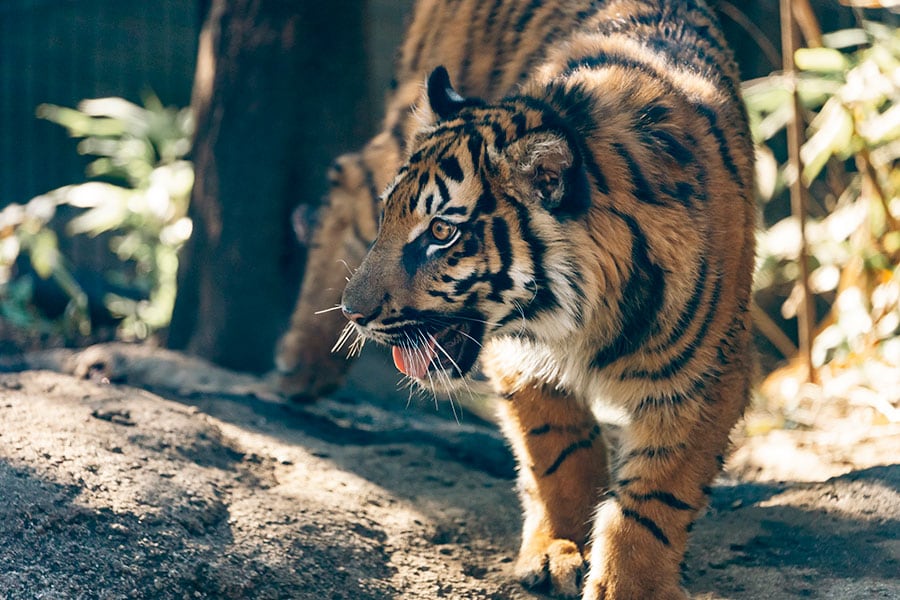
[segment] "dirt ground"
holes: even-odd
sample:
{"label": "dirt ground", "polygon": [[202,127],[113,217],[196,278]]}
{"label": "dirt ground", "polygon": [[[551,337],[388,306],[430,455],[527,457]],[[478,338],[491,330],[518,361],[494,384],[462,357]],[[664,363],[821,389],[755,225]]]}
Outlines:
{"label": "dirt ground", "polygon": [[[416,399],[408,404],[381,383],[389,367],[375,360],[359,366],[350,385],[329,399],[303,406],[285,404],[259,379],[222,370],[183,355],[137,346],[104,345],[81,352],[51,351],[6,362],[0,382],[0,599],[224,598],[521,600],[544,597],[524,590],[511,577],[520,524],[511,457],[495,426],[467,410],[458,423],[447,406]],[[900,598],[900,428],[886,426],[841,436],[778,431],[740,441],[727,473],[716,484],[708,511],[696,524],[684,573],[684,584],[696,599]]]}

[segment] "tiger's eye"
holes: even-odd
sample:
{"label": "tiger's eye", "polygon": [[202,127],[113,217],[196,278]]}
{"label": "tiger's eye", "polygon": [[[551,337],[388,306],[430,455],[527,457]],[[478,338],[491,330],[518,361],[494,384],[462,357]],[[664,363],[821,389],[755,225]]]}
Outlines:
{"label": "tiger's eye", "polygon": [[455,233],[458,227],[441,219],[434,219],[431,224],[430,229],[431,236],[437,241],[442,242],[449,240]]}

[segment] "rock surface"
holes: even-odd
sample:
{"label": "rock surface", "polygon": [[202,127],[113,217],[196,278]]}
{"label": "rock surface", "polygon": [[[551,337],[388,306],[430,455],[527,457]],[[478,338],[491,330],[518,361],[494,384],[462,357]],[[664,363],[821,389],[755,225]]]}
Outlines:
{"label": "rock surface", "polygon": [[[520,523],[511,458],[496,428],[466,412],[460,423],[429,406],[407,405],[352,388],[313,405],[285,405],[257,378],[231,373],[174,353],[137,346],[105,345],[81,352],[55,351],[27,357],[0,379],[0,597],[14,599],[51,598],[140,598],[457,599],[461,600],[542,598],[511,581]],[[841,464],[844,474],[824,481],[788,482],[722,478],[715,487],[708,512],[697,522],[685,567],[685,585],[697,599],[900,598],[900,468],[896,443],[893,452],[867,453],[869,464]],[[745,451],[740,472],[760,474]],[[900,438],[879,438],[885,449]]]}

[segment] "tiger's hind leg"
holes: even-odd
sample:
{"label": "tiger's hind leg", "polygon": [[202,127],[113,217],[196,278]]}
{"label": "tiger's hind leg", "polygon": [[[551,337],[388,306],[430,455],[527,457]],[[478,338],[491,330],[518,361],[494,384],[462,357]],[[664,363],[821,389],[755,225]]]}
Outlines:
{"label": "tiger's hind leg", "polygon": [[682,600],[688,596],[680,586],[680,569],[691,525],[702,507],[706,504],[711,483],[721,468],[731,428],[742,412],[748,396],[748,374],[735,369],[688,397],[642,403],[634,413],[632,422],[626,431],[618,460],[619,466],[609,499],[601,504],[596,515],[590,560],[591,566],[584,593],[584,600]]}
{"label": "tiger's hind leg", "polygon": [[527,386],[511,394],[506,395],[500,410],[504,430],[512,445],[519,466],[518,481],[524,516],[522,543],[516,566],[516,576],[528,587],[547,586],[552,593],[566,597],[580,597],[584,566],[584,559],[594,508],[608,484],[606,447],[600,434],[600,428],[589,407],[569,397],[540,386]]}

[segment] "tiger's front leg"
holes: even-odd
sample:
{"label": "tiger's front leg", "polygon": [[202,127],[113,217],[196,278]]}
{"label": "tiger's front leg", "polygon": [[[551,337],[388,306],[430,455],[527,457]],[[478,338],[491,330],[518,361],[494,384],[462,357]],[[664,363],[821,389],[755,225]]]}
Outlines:
{"label": "tiger's front leg", "polygon": [[690,397],[683,397],[679,401],[642,403],[634,412],[619,453],[617,474],[608,497],[597,510],[590,558],[591,568],[584,590],[584,600],[682,600],[688,597],[680,585],[680,571],[690,528],[699,511],[705,506],[712,481],[721,468],[731,428],[741,414],[747,395],[747,374],[732,372]]}
{"label": "tiger's front leg", "polygon": [[521,547],[516,566],[516,576],[528,587],[547,586],[552,593],[566,597],[577,597],[581,595],[585,556],[593,512],[608,483],[606,448],[592,412],[584,404],[540,385],[529,385],[504,396],[500,411],[504,430],[513,447],[519,465],[518,482],[524,513],[524,522]]}

